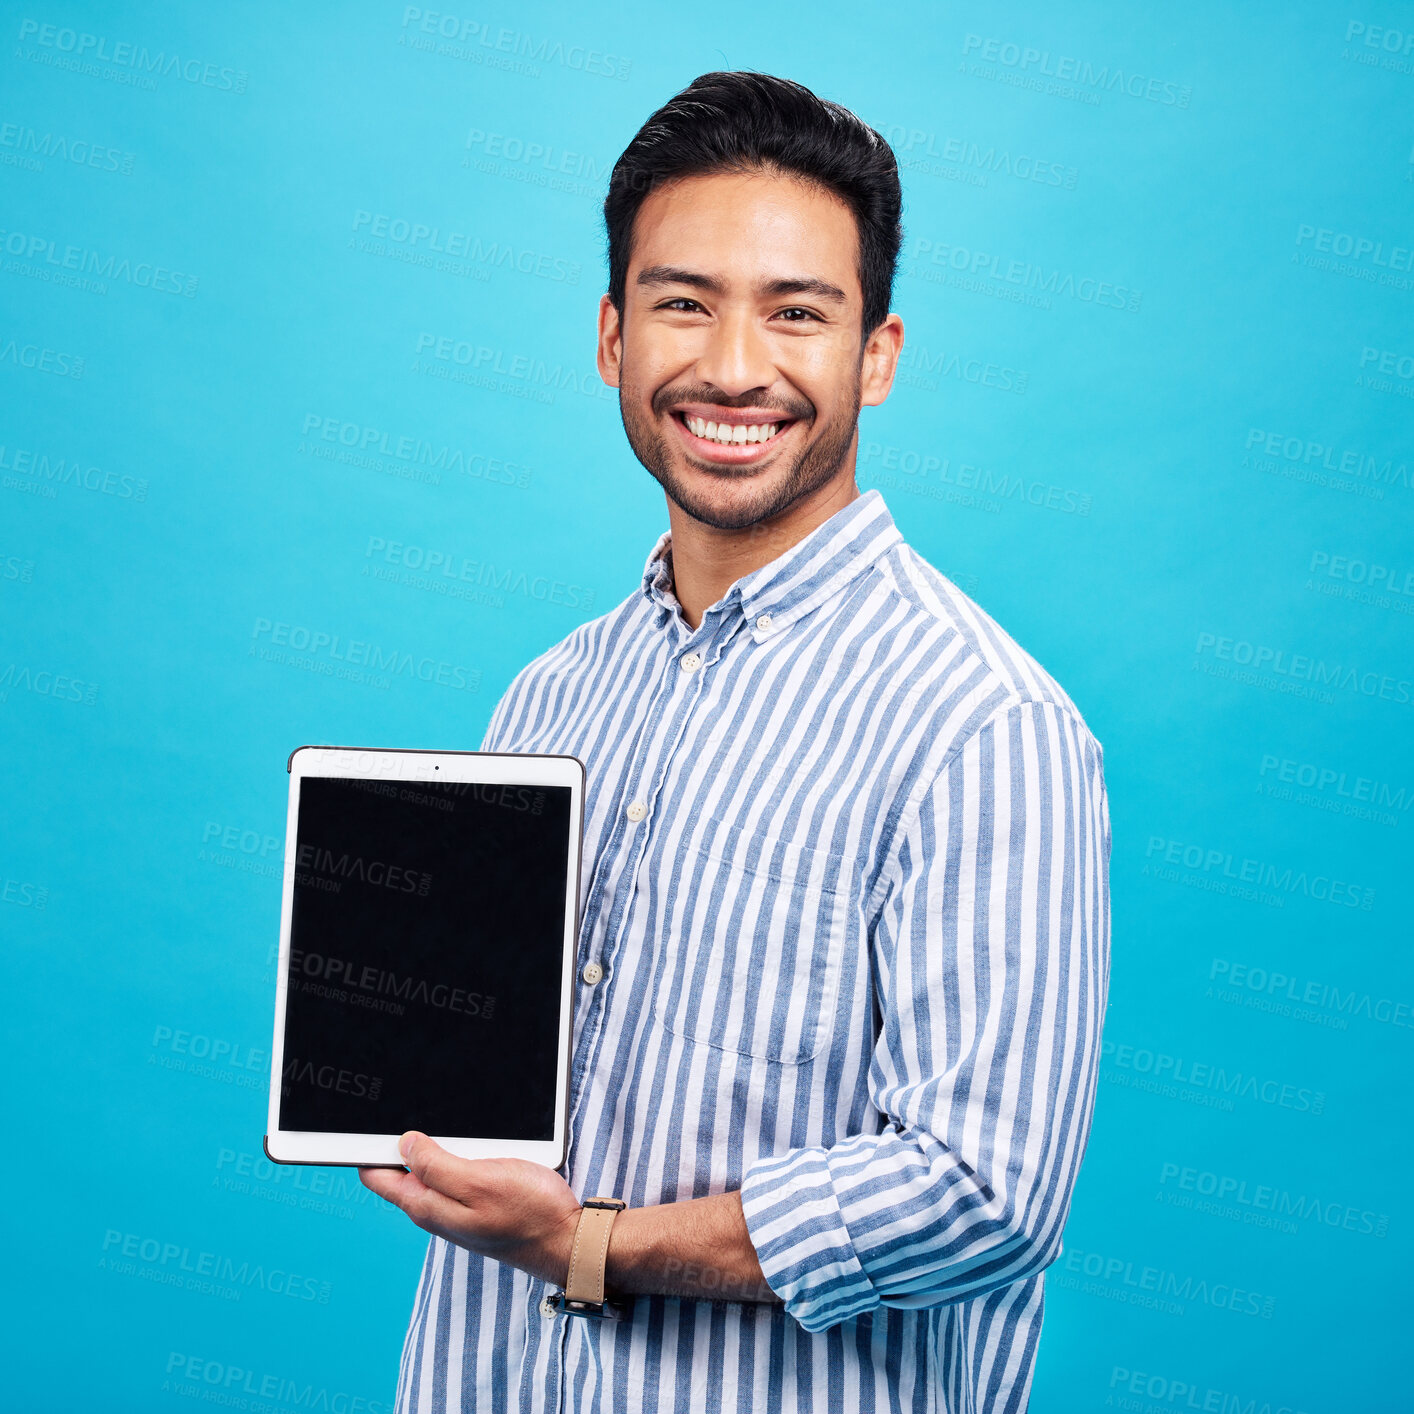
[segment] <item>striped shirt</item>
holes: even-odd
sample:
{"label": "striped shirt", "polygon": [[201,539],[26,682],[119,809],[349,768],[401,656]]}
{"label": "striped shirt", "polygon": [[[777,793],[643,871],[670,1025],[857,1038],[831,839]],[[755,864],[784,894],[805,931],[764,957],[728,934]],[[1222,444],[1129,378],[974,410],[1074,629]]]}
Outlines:
{"label": "striped shirt", "polygon": [[640,1296],[623,1324],[543,1314],[549,1284],[434,1237],[429,1244],[400,1367],[399,1414],[469,1410],[984,1411],[1025,1409],[1041,1326],[1044,1268],[1056,1257],[1090,1123],[1108,978],[1110,834],[1100,747],[1061,688],[970,599],[906,545],[877,490],[868,490],[770,564],[742,577],[690,630],[672,593],[670,535],[658,540],[639,591],[532,662],[514,680],[491,718],[484,750],[576,754],[588,769],[578,967],[598,963],[602,979],[576,982],[568,1181],[576,1194],[614,1194],[639,1207],[740,1189],[749,1235],[779,1304]]}

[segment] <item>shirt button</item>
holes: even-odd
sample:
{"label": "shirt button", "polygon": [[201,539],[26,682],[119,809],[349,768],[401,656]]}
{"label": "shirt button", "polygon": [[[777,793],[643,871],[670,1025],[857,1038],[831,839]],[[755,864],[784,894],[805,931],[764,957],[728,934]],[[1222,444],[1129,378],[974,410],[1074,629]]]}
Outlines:
{"label": "shirt button", "polygon": [[557,1309],[550,1296],[546,1295],[539,1304],[539,1309],[542,1316],[549,1318],[557,1315]]}
{"label": "shirt button", "polygon": [[757,630],[763,633],[768,633],[772,627],[772,616],[768,613],[763,613],[756,620],[756,625]]}
{"label": "shirt button", "polygon": [[628,805],[626,809],[627,818],[631,821],[635,823],[642,820],[646,814],[646,806],[640,801],[635,800]]}
{"label": "shirt button", "polygon": [[702,661],[701,656],[694,652],[688,652],[679,661],[679,666],[681,671],[686,674],[691,674],[700,668]]}
{"label": "shirt button", "polygon": [[599,963],[591,961],[582,968],[582,978],[585,983],[592,986],[601,981],[604,975],[604,970]]}

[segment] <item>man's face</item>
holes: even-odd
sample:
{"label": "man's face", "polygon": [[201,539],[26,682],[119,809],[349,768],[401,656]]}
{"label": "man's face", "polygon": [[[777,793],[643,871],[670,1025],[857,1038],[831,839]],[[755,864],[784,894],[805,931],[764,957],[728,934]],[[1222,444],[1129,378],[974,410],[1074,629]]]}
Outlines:
{"label": "man's face", "polygon": [[839,197],[792,177],[764,172],[686,178],[651,193],[637,212],[621,320],[606,299],[601,303],[599,365],[606,382],[619,387],[622,420],[633,451],[675,503],[697,520],[722,529],[740,529],[775,516],[841,474],[852,479],[857,418],[862,401],[881,402],[892,378],[892,357],[880,390],[876,364],[861,338],[862,294],[858,273],[858,237],[853,213]]}

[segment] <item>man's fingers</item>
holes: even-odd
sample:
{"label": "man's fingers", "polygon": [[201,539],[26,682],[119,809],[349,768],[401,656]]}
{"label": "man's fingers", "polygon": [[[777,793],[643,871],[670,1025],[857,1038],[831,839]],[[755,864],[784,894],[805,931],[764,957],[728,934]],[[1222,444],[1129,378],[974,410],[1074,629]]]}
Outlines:
{"label": "man's fingers", "polygon": [[440,1236],[448,1236],[464,1226],[466,1214],[461,1204],[423,1183],[415,1173],[372,1168],[360,1170],[360,1176],[366,1187],[402,1210],[416,1225]]}
{"label": "man's fingers", "polygon": [[388,1201],[396,1203],[395,1192],[398,1181],[407,1177],[402,1170],[377,1167],[360,1167],[359,1172],[360,1179],[366,1188]]}

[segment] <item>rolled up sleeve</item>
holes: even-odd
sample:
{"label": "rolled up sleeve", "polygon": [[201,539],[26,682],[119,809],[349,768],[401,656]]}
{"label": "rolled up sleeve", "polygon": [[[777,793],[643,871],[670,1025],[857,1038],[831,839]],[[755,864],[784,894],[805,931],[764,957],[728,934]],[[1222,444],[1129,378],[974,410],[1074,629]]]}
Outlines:
{"label": "rolled up sleeve", "polygon": [[868,1077],[879,1128],[824,1147],[804,1147],[758,1158],[744,1173],[741,1195],[748,1231],[768,1283],[803,1328],[818,1332],[880,1306],[926,1307],[967,1299],[1032,1276],[1055,1258],[1090,1127],[1109,968],[1109,823],[1101,749],[1074,711],[1055,703],[1015,699],[999,707],[946,760],[904,813],[879,890],[872,942],[880,1025]]}

